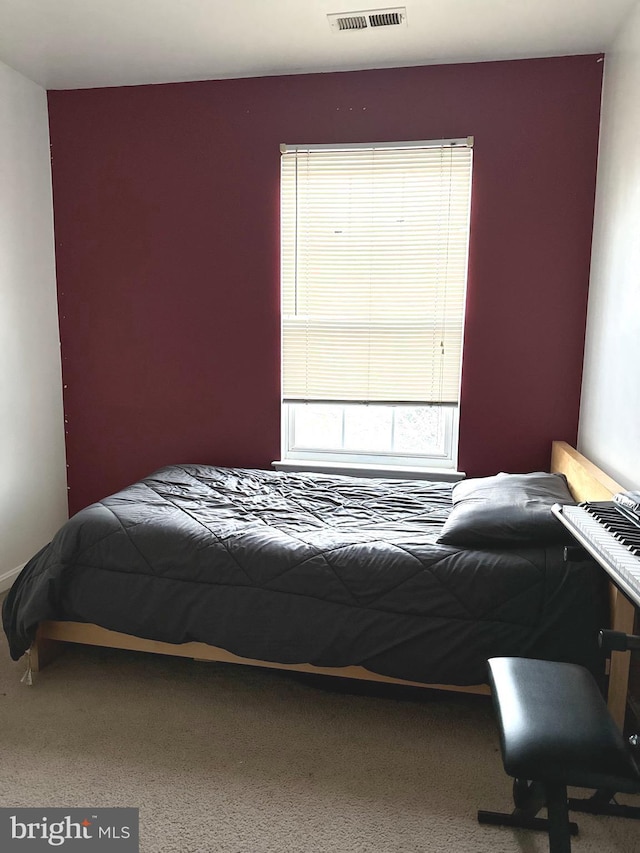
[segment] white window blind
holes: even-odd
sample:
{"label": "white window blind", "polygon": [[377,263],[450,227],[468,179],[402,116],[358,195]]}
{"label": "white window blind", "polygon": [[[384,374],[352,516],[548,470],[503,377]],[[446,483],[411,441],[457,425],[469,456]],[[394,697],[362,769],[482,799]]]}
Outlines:
{"label": "white window blind", "polygon": [[472,155],[471,140],[451,140],[446,142],[387,145],[379,147],[283,146],[281,180],[283,359],[283,399],[287,401],[329,401],[458,403],[468,245]]}

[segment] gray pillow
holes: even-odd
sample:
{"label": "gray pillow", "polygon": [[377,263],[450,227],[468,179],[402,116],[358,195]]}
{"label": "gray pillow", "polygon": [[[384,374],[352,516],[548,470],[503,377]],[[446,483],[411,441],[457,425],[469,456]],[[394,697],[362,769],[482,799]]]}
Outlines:
{"label": "gray pillow", "polygon": [[524,474],[500,473],[491,477],[463,480],[454,487],[452,492],[453,508],[437,541],[441,544],[484,547],[489,546],[506,547],[525,544],[540,545],[571,541],[571,537],[550,510],[553,503],[574,504],[564,475],[535,472]]}

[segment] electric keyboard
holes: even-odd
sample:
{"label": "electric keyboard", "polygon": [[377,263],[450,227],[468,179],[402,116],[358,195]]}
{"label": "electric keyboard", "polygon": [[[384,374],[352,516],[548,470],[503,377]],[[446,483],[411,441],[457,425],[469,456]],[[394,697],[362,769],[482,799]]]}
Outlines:
{"label": "electric keyboard", "polygon": [[554,514],[572,534],[573,536],[609,574],[616,585],[627,595],[636,606],[640,607],[640,528],[632,521],[621,514],[615,507],[612,501],[604,502],[587,502],[574,506],[556,504],[552,509]]}

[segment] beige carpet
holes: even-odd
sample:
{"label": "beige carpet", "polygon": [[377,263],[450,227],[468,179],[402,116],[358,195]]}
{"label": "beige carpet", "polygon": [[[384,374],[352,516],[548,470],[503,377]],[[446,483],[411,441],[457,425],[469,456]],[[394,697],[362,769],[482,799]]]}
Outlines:
{"label": "beige carpet", "polygon": [[[25,664],[10,662],[3,634],[0,649],[0,806],[140,807],[141,853],[382,853],[424,851],[462,853],[541,853],[548,849],[545,835],[477,825],[476,808],[510,809],[511,786],[502,770],[492,710],[488,699],[434,693],[381,695],[366,690],[351,693],[278,672],[74,646],[34,679],[32,688],[20,683]],[[580,815],[581,833],[572,848],[578,853],[631,853],[640,849],[640,822]]]}

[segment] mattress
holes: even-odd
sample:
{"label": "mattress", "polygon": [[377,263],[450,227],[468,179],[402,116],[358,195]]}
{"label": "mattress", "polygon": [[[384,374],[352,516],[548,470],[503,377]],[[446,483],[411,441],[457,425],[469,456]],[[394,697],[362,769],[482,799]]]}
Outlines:
{"label": "mattress", "polygon": [[486,682],[486,659],[495,656],[529,656],[580,663],[597,672],[602,664],[595,639],[605,617],[602,572],[588,559],[564,562],[562,546],[531,542],[525,546],[476,550],[438,544],[437,539],[451,507],[451,484],[225,468],[200,465],[168,466],[76,514],[26,566],[5,599],[2,619],[14,660],[29,647],[41,620],[64,620],[93,623],[108,629],[175,644],[198,640],[244,657],[286,664],[309,663],[325,667],[362,666],[375,673],[419,682],[467,685]]}

